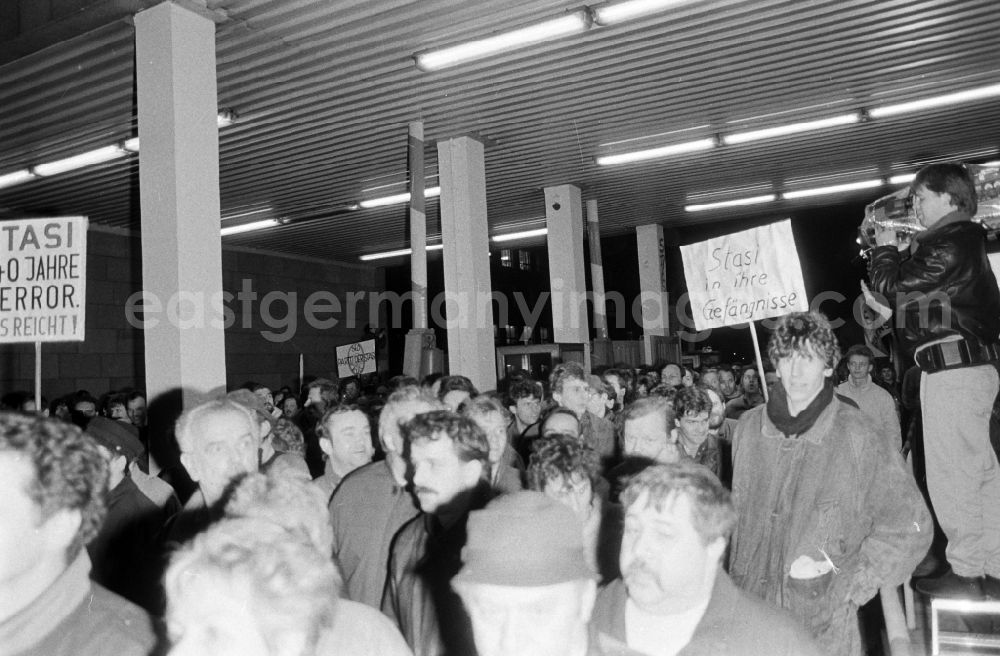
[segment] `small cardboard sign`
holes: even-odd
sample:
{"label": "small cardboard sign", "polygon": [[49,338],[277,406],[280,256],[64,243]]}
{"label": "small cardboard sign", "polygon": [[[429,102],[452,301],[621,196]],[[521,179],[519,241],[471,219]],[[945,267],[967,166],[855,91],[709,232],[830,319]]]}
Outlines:
{"label": "small cardboard sign", "polygon": [[338,377],[343,378],[377,372],[376,362],[375,340],[372,339],[336,347]]}
{"label": "small cardboard sign", "polygon": [[85,334],[87,217],[61,217],[51,218],[7,220],[0,222],[0,343],[34,342],[84,341]]}
{"label": "small cardboard sign", "polygon": [[693,318],[697,330],[736,325],[808,309],[808,303],[789,219],[764,226],[719,237],[680,248],[682,256]]}

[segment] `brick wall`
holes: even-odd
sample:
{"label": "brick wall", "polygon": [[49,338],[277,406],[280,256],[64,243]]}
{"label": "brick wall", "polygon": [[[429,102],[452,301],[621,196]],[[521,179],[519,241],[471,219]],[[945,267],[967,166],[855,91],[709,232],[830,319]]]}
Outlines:
{"label": "brick wall", "polygon": [[[297,383],[299,353],[304,355],[306,376],[329,375],[335,371],[334,347],[363,339],[363,329],[368,320],[368,294],[384,289],[383,269],[243,249],[223,247],[223,288],[235,296],[227,305],[232,309],[235,321],[226,331],[227,386],[235,387],[251,379],[275,387]],[[129,296],[141,289],[141,247],[139,238],[127,232],[92,226],[88,234],[87,273],[86,340],[78,343],[43,343],[42,348],[42,394],[49,399],[83,388],[96,395],[127,386],[144,388],[143,332],[129,325],[125,310]],[[35,358],[33,344],[0,344],[0,393],[33,390]],[[334,327],[319,327],[306,320],[305,305],[310,296],[318,292],[332,292],[343,307],[340,314],[313,312],[320,319],[339,319]],[[359,295],[355,326],[346,325],[347,300],[349,292]],[[246,288],[256,294],[256,300],[243,302],[236,295]]]}

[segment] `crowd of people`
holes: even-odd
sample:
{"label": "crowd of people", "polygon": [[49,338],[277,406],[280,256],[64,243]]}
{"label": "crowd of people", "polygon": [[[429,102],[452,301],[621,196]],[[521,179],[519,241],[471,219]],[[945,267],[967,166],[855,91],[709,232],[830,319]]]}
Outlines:
{"label": "crowd of people", "polygon": [[[906,392],[862,344],[843,351],[826,317],[812,311],[782,316],[770,336],[764,366],[715,364],[694,368],[670,361],[644,368],[611,367],[588,374],[579,362],[558,363],[545,381],[516,370],[491,391],[480,391],[462,375],[310,381],[298,394],[252,382],[184,411],[169,427],[177,455],[155,445],[143,395],[131,389],[96,397],[82,391],[38,408],[23,394],[6,394],[0,414],[0,477],[13,483],[0,505],[0,654],[183,654],[305,656],[340,653],[433,656],[586,656],[602,654],[852,656],[866,652],[857,611],[881,590],[904,583],[927,558],[936,529],[925,500],[932,500],[948,538],[951,572],[928,579],[931,593],[995,598],[992,554],[980,541],[971,547],[946,501],[940,509],[933,484],[923,494],[902,456],[919,433]],[[927,482],[940,475],[935,447],[927,446]]]}

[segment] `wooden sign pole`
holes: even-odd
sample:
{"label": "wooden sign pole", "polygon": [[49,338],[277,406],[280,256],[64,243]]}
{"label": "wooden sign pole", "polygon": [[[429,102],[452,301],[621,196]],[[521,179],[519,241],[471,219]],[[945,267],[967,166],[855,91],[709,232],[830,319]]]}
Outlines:
{"label": "wooden sign pole", "polygon": [[759,383],[766,403],[769,399],[768,390],[764,376],[763,363],[754,321],[749,321],[749,329],[751,334],[755,355],[759,378]]}
{"label": "wooden sign pole", "polygon": [[41,405],[41,369],[42,365],[41,356],[41,341],[35,341],[35,365],[34,388],[34,393],[36,412],[40,414],[44,411]]}

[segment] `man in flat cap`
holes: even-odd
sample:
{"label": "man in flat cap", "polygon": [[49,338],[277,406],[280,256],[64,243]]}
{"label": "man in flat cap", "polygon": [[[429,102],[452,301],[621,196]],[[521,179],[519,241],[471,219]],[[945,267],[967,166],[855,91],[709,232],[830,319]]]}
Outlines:
{"label": "man in flat cap", "polygon": [[463,568],[452,580],[452,586],[460,596],[471,619],[476,649],[480,656],[594,656],[602,654],[639,655],[608,636],[600,637],[588,627],[596,594],[596,573],[587,565],[580,521],[570,508],[540,492],[523,491],[497,497],[482,510],[472,512],[468,520],[466,545],[462,552]]}

